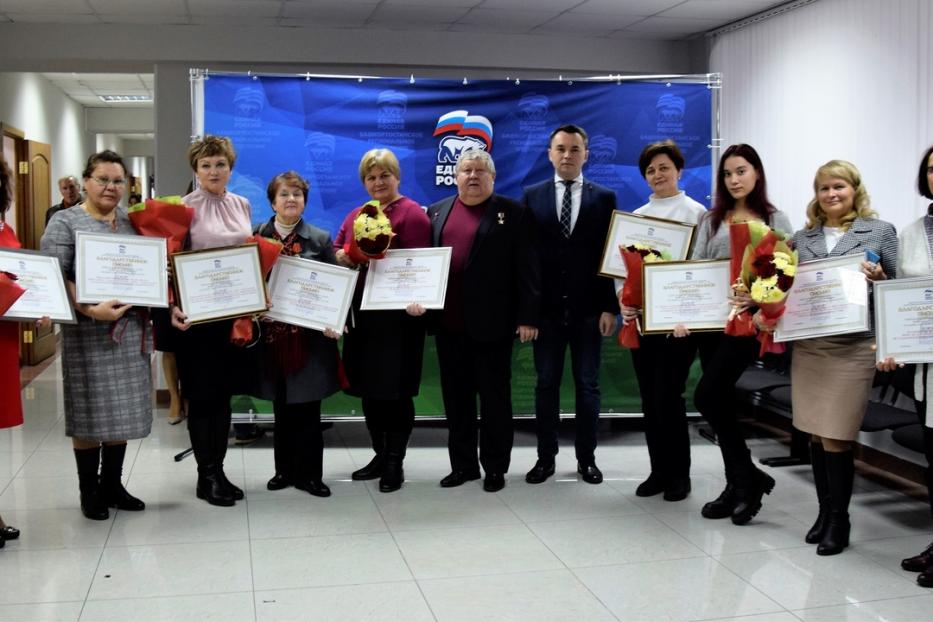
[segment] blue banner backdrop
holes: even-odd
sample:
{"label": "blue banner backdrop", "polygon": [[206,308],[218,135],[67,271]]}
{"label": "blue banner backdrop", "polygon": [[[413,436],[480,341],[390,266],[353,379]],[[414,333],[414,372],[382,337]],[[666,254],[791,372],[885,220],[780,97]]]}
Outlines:
{"label": "blue banner backdrop", "polygon": [[[212,75],[203,82],[204,133],[229,136],[239,153],[229,188],[251,200],[254,223],[271,217],[265,187],[274,175],[293,168],[308,179],[311,186],[305,217],[309,222],[335,233],[348,211],[369,199],[358,177],[358,163],[365,151],[375,147],[391,147],[401,162],[401,192],[425,206],[454,193],[453,167],[460,152],[469,146],[489,150],[497,165],[496,192],[519,199],[523,187],[551,177],[554,171],[546,156],[548,136],[554,128],[571,122],[581,126],[589,133],[590,158],[583,175],[616,191],[620,208],[630,212],[646,202],[650,191],[637,169],[637,157],[646,144],[671,137],[679,144],[687,160],[681,184],[687,194],[708,206],[711,182],[712,97],[706,83],[505,81],[462,82],[446,80],[366,79]],[[608,337],[604,344],[600,379],[603,412],[640,412],[640,400],[628,353]],[[517,344],[513,356],[512,402],[515,413],[533,413],[535,373],[530,344]],[[426,341],[424,372],[416,409],[419,416],[444,416],[432,339]],[[360,412],[359,400],[341,393],[326,399],[322,407],[326,416],[352,416]],[[564,412],[574,412],[574,392],[569,371],[563,377],[560,405]],[[236,412],[270,412],[272,405],[243,396],[235,407]],[[687,399],[697,376],[692,374]]]}
{"label": "blue banner backdrop", "polygon": [[335,233],[347,212],[369,199],[358,177],[358,162],[366,150],[379,146],[393,149],[401,164],[402,193],[426,206],[455,192],[452,170],[460,151],[473,146],[489,150],[497,165],[496,192],[519,199],[523,187],[554,175],[546,153],[549,133],[560,125],[574,123],[584,128],[590,136],[590,156],[583,175],[616,191],[620,208],[630,212],[646,202],[649,190],[637,169],[637,157],[645,144],[667,138],[675,139],[685,154],[686,164],[681,186],[693,198],[708,205],[711,182],[711,93],[706,84],[645,82],[476,81],[465,84],[457,80],[357,79],[212,75],[204,82],[204,133],[230,136],[238,153],[229,189],[250,199],[255,223],[272,216],[265,190],[272,176],[292,168],[307,178],[311,186],[306,217],[311,222]]}

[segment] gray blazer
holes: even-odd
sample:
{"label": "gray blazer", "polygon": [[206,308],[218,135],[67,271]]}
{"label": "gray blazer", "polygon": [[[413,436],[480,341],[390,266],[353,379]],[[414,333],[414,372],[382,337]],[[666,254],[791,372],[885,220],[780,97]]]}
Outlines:
{"label": "gray blazer", "polygon": [[[794,234],[793,240],[800,262],[851,255],[865,255],[865,250],[871,250],[881,257],[880,264],[889,279],[896,278],[898,243],[895,227],[890,223],[873,218],[857,218],[846,233],[840,238],[831,252],[827,252],[825,233],[822,224],[811,229],[801,229]],[[873,303],[870,289],[869,294],[869,314],[871,321],[867,336],[873,336]],[[867,334],[858,333],[860,338]]]}

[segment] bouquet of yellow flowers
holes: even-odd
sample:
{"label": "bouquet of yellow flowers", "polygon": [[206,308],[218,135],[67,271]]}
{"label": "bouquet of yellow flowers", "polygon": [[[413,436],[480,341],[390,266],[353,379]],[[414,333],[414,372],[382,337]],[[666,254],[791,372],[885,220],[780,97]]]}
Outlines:
{"label": "bouquet of yellow flowers", "polygon": [[[620,292],[619,301],[621,305],[639,308],[643,306],[642,269],[644,264],[671,260],[670,254],[638,243],[618,247],[626,266],[627,274],[624,284]],[[640,346],[639,336],[640,331],[637,320],[623,325],[618,334],[618,342],[620,346],[635,349]]]}
{"label": "bouquet of yellow flowers", "polygon": [[371,259],[380,259],[384,257],[395,234],[392,229],[391,222],[375,199],[363,205],[353,223],[353,234],[350,240],[345,243],[343,250],[354,263],[365,263]]}
{"label": "bouquet of yellow flowers", "polygon": [[[755,221],[742,224],[746,226],[749,233],[749,241],[742,255],[741,272],[741,284],[748,292],[760,311],[760,322],[769,327],[773,327],[784,313],[787,295],[793,284],[798,262],[797,252],[791,249],[783,234],[773,230],[763,223]],[[771,332],[761,331],[757,336],[761,343],[760,356],[768,352],[780,353],[785,350],[784,345],[775,343]]]}

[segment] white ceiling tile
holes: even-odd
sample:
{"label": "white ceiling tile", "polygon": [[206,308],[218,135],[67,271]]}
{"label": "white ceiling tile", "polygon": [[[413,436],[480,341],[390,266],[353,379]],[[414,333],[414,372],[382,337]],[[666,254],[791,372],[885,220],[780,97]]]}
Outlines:
{"label": "white ceiling tile", "polygon": [[278,21],[279,27],[292,28],[297,28],[315,30],[324,30],[333,28],[340,29],[360,29],[364,28],[365,22],[365,18],[354,18],[342,16],[329,16],[321,18],[283,18]]}
{"label": "white ceiling tile", "polygon": [[49,13],[57,15],[67,14],[68,15],[91,14],[92,12],[83,0],[72,1],[64,0],[2,0],[0,3],[0,12],[6,13],[37,14]]}
{"label": "white ceiling tile", "polygon": [[186,14],[170,15],[161,15],[157,16],[153,15],[119,14],[100,14],[100,20],[105,23],[114,24],[137,24],[153,26],[166,25],[185,25],[190,23],[190,19]]}
{"label": "white ceiling tile", "polygon": [[613,31],[622,29],[631,24],[645,18],[637,16],[612,16],[592,14],[586,14],[564,13],[542,25],[535,28],[531,33],[577,34],[583,34],[591,36],[604,36]]}
{"label": "white ceiling tile", "polygon": [[697,19],[679,18],[649,17],[624,29],[641,32],[668,33],[680,35],[687,35],[701,33],[719,26],[723,23],[721,19]]}
{"label": "white ceiling tile", "polygon": [[398,5],[394,6],[379,6],[369,17],[368,24],[384,26],[400,26],[408,28],[429,27],[444,27],[455,22],[466,14],[468,10],[461,7],[426,7]]}
{"label": "white ceiling tile", "polygon": [[187,12],[184,0],[87,0],[95,11],[101,14],[118,15],[158,15],[185,16]]}
{"label": "white ceiling tile", "polygon": [[587,0],[582,4],[573,8],[573,12],[585,13],[638,15],[645,16],[652,15],[682,3],[685,0]]}
{"label": "white ceiling tile", "polygon": [[280,9],[280,4],[276,2],[266,2],[254,0],[188,0],[188,7],[192,16],[249,18],[254,17],[276,17]]}
{"label": "white ceiling tile", "polygon": [[752,15],[775,5],[781,4],[786,0],[747,0],[739,3],[734,0],[689,0],[677,6],[660,13],[659,16],[666,17],[712,19],[718,19],[725,23],[737,20]]}
{"label": "white ceiling tile", "polygon": [[482,0],[383,0],[382,5],[388,7],[399,5],[439,7],[447,7],[470,8],[475,7],[482,4]]}
{"label": "white ceiling tile", "polygon": [[488,9],[524,10],[531,11],[545,11],[562,12],[580,4],[582,0],[535,0],[531,2],[520,0],[485,0],[478,8]]}
{"label": "white ceiling tile", "polygon": [[456,22],[455,26],[480,27],[487,27],[491,28],[504,27],[513,32],[523,32],[552,19],[559,14],[555,12],[510,10],[506,9],[491,9],[479,8],[471,11]]}
{"label": "white ceiling tile", "polygon": [[8,13],[10,21],[16,23],[38,23],[61,24],[82,24],[101,23],[97,15],[89,14],[84,15],[68,14],[35,13]]}
{"label": "white ceiling tile", "polygon": [[334,2],[319,2],[312,4],[301,4],[294,2],[285,2],[282,17],[292,19],[320,19],[325,22],[332,21],[343,21],[364,20],[372,13],[376,6],[375,2],[362,4],[358,3]]}
{"label": "white ceiling tile", "polygon": [[484,34],[526,34],[529,30],[529,26],[522,24],[513,24],[502,22],[487,24],[481,24],[457,22],[449,26],[447,30],[453,32],[460,32]]}

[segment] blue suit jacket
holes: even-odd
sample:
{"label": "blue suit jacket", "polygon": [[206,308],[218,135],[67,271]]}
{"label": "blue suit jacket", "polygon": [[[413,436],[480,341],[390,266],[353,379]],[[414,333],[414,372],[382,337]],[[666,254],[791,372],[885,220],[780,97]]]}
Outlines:
{"label": "blue suit jacket", "polygon": [[566,322],[596,316],[603,312],[618,313],[619,309],[612,279],[598,275],[612,214],[616,207],[616,197],[614,191],[584,178],[579,215],[569,240],[564,238],[559,225],[554,178],[524,189],[522,201],[531,211],[537,223],[538,237],[538,254],[542,277],[542,322]]}

